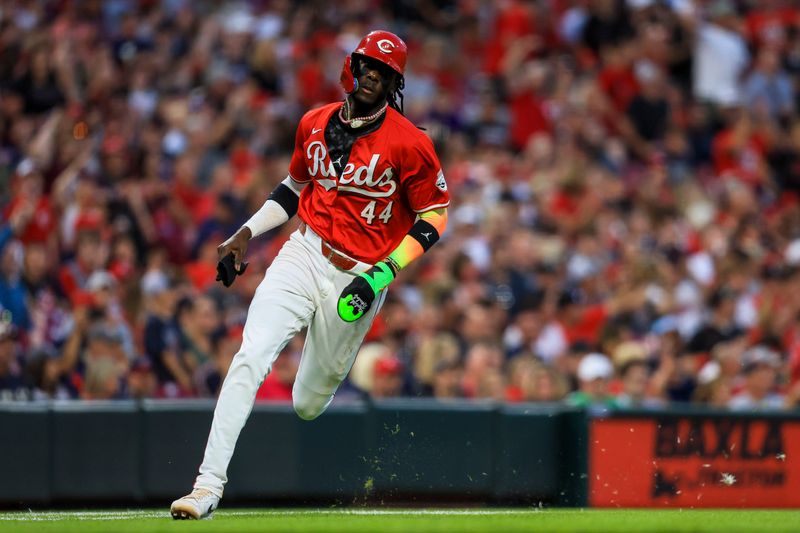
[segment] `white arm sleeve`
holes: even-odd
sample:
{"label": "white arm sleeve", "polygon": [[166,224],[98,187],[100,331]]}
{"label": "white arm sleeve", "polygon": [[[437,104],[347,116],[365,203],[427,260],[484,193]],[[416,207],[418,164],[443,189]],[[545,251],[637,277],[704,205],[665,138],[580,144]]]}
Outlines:
{"label": "white arm sleeve", "polygon": [[[244,225],[251,230],[251,238],[258,236],[288,221],[289,215],[282,205],[274,200],[268,199],[260,209],[255,213],[251,217]],[[294,181],[291,177],[287,176],[282,183],[299,196],[301,192],[306,185]]]}

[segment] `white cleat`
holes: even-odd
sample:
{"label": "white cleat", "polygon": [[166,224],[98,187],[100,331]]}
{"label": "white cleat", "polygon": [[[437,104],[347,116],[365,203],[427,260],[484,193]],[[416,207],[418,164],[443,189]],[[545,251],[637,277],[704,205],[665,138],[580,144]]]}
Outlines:
{"label": "white cleat", "polygon": [[196,519],[203,519],[210,518],[212,513],[218,506],[220,498],[207,489],[195,488],[191,493],[173,502],[170,509],[172,517],[177,520]]}

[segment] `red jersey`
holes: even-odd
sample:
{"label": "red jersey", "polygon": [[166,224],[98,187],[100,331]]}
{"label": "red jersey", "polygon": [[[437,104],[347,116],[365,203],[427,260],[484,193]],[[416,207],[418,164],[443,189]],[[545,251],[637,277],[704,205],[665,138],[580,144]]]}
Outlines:
{"label": "red jersey", "polygon": [[324,133],[329,120],[339,111],[342,103],[334,103],[306,112],[297,129],[295,148],[290,165],[290,177],[297,182],[310,184],[301,192],[298,214],[320,237],[336,249],[362,262],[373,264],[387,257],[400,243],[415,221],[418,213],[449,206],[449,196],[441,166],[430,139],[395,109],[388,108],[382,124],[376,130],[355,138],[347,163],[338,177],[329,155]]}

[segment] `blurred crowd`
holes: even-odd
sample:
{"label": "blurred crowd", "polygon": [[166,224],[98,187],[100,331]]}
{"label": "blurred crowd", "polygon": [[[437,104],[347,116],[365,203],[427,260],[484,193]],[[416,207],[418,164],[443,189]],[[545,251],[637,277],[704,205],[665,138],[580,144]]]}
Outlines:
{"label": "blurred crowd", "polygon": [[[242,224],[286,175],[297,121],[308,108],[344,98],[338,82],[343,59],[368,30],[396,31],[410,46],[404,94],[406,116],[434,139],[452,195],[448,230],[440,243],[400,275],[337,398],[410,396],[553,402],[599,407],[659,407],[672,402],[694,402],[734,409],[795,408],[800,396],[800,5],[783,0],[380,0],[219,2],[178,0],[9,0],[0,9],[0,400],[214,397],[238,348],[250,298],[269,264],[298,221],[250,242],[249,270],[228,290],[215,283],[216,247]],[[259,400],[288,400],[302,349],[302,335],[289,344],[258,392]]]}

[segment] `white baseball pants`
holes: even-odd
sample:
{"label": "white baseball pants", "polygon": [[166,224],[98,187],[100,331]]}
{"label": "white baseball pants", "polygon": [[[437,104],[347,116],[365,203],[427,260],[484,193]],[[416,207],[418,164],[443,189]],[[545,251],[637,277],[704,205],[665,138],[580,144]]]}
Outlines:
{"label": "white baseball pants", "polygon": [[321,252],[319,237],[308,227],[304,235],[295,231],[269,267],[251,302],[243,333],[242,346],[233,359],[218,398],[203,460],[194,487],[208,489],[221,498],[227,478],[227,469],[240,433],[252,409],[257,390],[285,345],[304,327],[308,326],[306,340],[292,393],[294,410],[302,419],[311,420],[320,415],[330,404],[337,389],[349,372],[361,343],[383,302],[386,290],[378,298],[368,313],[354,323],[346,323],[338,316],[337,305],[340,293],[358,273],[367,270],[370,265],[360,263],[350,271],[342,271],[330,264]]}

